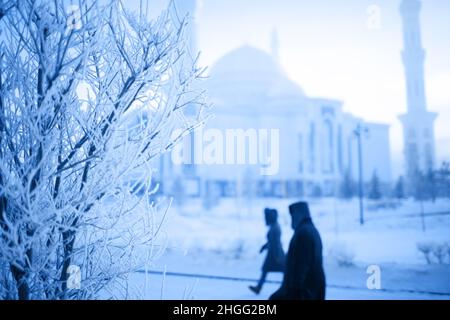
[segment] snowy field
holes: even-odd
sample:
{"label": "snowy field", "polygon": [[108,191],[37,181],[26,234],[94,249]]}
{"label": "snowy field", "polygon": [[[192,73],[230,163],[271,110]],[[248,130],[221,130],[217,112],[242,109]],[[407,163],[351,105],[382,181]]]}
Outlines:
{"label": "snowy field", "polygon": [[[201,257],[184,256],[181,252],[177,253],[171,252],[152,268],[152,273],[139,272],[132,276],[130,283],[139,288],[139,296],[149,299],[172,299],[253,300],[266,299],[280,286],[281,274],[270,274],[262,292],[257,296],[248,289],[248,285],[254,285],[259,275],[259,269],[262,259],[223,259],[216,254],[207,254],[203,253]],[[429,266],[425,268],[405,268],[389,265],[382,265],[382,290],[369,290],[365,285],[367,275],[364,267],[356,266],[343,268],[326,262],[325,269],[328,284],[326,298],[334,300],[358,299],[368,299],[372,300],[389,299],[399,300],[408,299],[418,300],[427,299],[450,299],[449,283],[450,271],[448,267],[438,266]]]}
{"label": "snowy field", "polygon": [[[445,260],[440,263],[431,255],[432,264],[428,264],[423,254],[418,249],[418,244],[450,244],[450,205],[449,201],[439,200],[434,203],[428,202],[424,204],[425,218],[421,218],[420,204],[413,201],[405,201],[394,208],[374,209],[375,203],[366,203],[365,223],[362,227],[359,223],[358,203],[354,201],[344,201],[332,199],[310,201],[313,219],[323,238],[325,267],[328,287],[326,299],[450,299],[450,260]],[[256,296],[247,289],[248,285],[255,283],[260,274],[260,269],[264,256],[257,253],[265,239],[266,229],[263,218],[263,207],[271,207],[279,209],[279,219],[283,234],[283,245],[286,250],[292,234],[287,206],[294,200],[266,199],[250,200],[228,199],[221,201],[217,207],[207,211],[203,208],[200,201],[189,201],[181,206],[173,205],[162,228],[161,245],[166,248],[163,255],[156,259],[150,267],[150,273],[140,272],[132,275],[130,285],[139,288],[140,295],[147,299],[266,299],[279,285],[281,274],[272,274],[260,295]],[[368,290],[366,284],[368,276],[366,272],[368,265],[378,265],[381,270],[381,290]]]}
{"label": "snowy field", "polygon": [[[310,201],[312,218],[322,237],[325,256],[354,255],[354,262],[373,264],[388,263],[411,264],[426,264],[424,257],[417,249],[417,244],[430,242],[437,243],[450,242],[450,200],[439,200],[434,203],[428,202],[424,204],[425,218],[425,231],[423,231],[420,209],[420,204],[413,201],[405,201],[394,209],[368,210],[374,204],[366,203],[365,223],[362,227],[359,223],[358,201],[343,201],[332,199]],[[264,243],[267,230],[264,224],[263,207],[270,207],[278,209],[279,219],[283,234],[283,244],[286,249],[292,234],[287,206],[295,200],[266,199],[250,200],[228,200],[222,200],[219,206],[207,211],[202,208],[200,202],[188,204],[179,207],[173,206],[165,227],[169,240],[169,247],[180,248],[193,252],[207,250],[251,257],[257,256],[259,247]],[[436,215],[434,213],[449,213]]]}

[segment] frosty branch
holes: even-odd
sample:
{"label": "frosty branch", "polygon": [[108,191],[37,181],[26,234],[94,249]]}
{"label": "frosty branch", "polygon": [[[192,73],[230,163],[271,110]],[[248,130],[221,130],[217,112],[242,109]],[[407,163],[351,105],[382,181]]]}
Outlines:
{"label": "frosty branch", "polygon": [[[149,201],[148,195],[154,191],[151,160],[167,150],[175,142],[170,139],[173,130],[180,127],[186,132],[202,121],[203,95],[196,84],[203,72],[186,53],[185,21],[174,21],[169,7],[156,20],[150,21],[144,16],[127,11],[120,1],[101,2],[94,0],[84,0],[79,3],[79,22],[74,29],[62,2],[19,0],[0,3],[1,48],[0,63],[0,266],[3,276],[0,280],[0,294],[3,298],[44,299],[86,298],[110,292],[109,287],[118,285],[130,272],[146,263],[154,250],[156,233],[160,229],[157,212],[168,209]],[[83,286],[78,290],[69,290],[68,267],[73,264],[80,266]],[[147,196],[138,196],[132,192],[137,183],[144,186]],[[195,116],[187,116],[183,106],[195,106]]]}

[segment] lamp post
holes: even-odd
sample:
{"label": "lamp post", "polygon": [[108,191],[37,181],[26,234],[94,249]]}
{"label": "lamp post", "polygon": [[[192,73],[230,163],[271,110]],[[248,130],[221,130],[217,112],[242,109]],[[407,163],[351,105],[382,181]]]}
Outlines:
{"label": "lamp post", "polygon": [[358,167],[359,179],[358,184],[359,206],[359,212],[360,224],[363,225],[364,223],[364,206],[363,199],[364,195],[363,186],[363,161],[362,142],[362,138],[363,134],[368,134],[368,128],[362,126],[359,122],[353,133],[357,139],[358,153]]}

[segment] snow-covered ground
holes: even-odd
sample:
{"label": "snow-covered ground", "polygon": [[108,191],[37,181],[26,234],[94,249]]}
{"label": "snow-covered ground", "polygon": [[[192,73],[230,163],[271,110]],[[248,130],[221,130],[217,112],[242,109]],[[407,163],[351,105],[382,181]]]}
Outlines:
{"label": "snow-covered ground", "polygon": [[[282,275],[278,273],[268,275],[268,280],[259,296],[255,295],[249,291],[248,286],[255,283],[259,275],[263,255],[256,259],[244,258],[237,259],[224,256],[220,254],[208,252],[186,254],[176,250],[171,250],[156,263],[147,274],[143,271],[132,275],[130,283],[134,286],[139,288],[139,296],[148,299],[235,299],[239,300],[266,299],[279,287]],[[344,299],[450,299],[450,267],[437,265],[417,267],[405,267],[394,264],[381,265],[381,290],[369,290],[366,285],[367,276],[365,266],[359,265],[341,267],[333,263],[325,262],[325,269],[327,280],[327,299],[339,300]]]}
{"label": "snow-covered ground", "polygon": [[[324,256],[328,287],[327,299],[450,299],[450,260],[445,260],[443,264],[427,264],[423,254],[416,248],[419,243],[450,243],[450,215],[441,213],[450,212],[450,203],[447,199],[424,204],[425,214],[424,225],[420,215],[420,204],[413,201],[405,201],[394,208],[373,211],[374,203],[366,203],[365,223],[362,227],[359,223],[358,202],[354,201],[344,201],[332,199],[310,201],[313,220],[321,233],[324,245]],[[263,207],[270,207],[279,209],[279,219],[283,232],[283,245],[286,249],[292,234],[287,206],[294,200],[266,199],[227,199],[221,201],[220,205],[210,210],[204,210],[200,201],[192,200],[180,206],[173,205],[162,229],[161,245],[167,246],[166,252],[150,266],[151,274],[137,273],[132,276],[130,284],[141,288],[143,297],[151,299],[266,299],[279,285],[281,274],[270,275],[269,279],[275,281],[266,285],[261,295],[255,296],[246,288],[258,278],[264,256],[258,254],[258,250],[265,241],[266,229],[263,218]],[[381,268],[381,290],[369,290],[366,285],[367,277],[367,266],[376,264]],[[204,275],[227,277],[232,279],[209,278]]]}
{"label": "snow-covered ground", "polygon": [[[358,201],[344,201],[332,199],[310,201],[312,217],[323,239],[325,256],[354,255],[355,262],[374,263],[426,264],[424,257],[417,248],[418,243],[428,242],[441,243],[450,242],[450,202],[446,200],[439,200],[434,203],[428,202],[424,204],[425,218],[425,231],[423,231],[420,214],[420,204],[413,201],[405,201],[394,209],[368,210],[374,204],[366,203],[365,223],[362,227],[359,223]],[[287,206],[294,200],[266,199],[240,200],[225,199],[221,201],[220,205],[208,211],[203,210],[200,201],[193,201],[182,206],[173,206],[165,227],[169,241],[169,247],[180,248],[191,251],[208,250],[229,254],[234,251],[238,255],[255,256],[265,240],[266,229],[263,217],[263,207],[278,208],[279,218],[283,233],[283,243],[286,248],[292,233]],[[445,215],[429,215],[433,213],[445,213],[449,213]]]}

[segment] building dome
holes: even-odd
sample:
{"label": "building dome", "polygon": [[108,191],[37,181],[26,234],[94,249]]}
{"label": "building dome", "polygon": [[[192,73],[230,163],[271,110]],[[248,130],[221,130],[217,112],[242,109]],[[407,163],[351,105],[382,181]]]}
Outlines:
{"label": "building dome", "polygon": [[210,96],[214,99],[221,101],[236,101],[240,100],[256,102],[260,99],[264,100],[282,98],[304,97],[302,89],[288,78],[280,66],[271,55],[259,49],[246,45],[232,51],[217,61],[211,70],[207,85]]}

